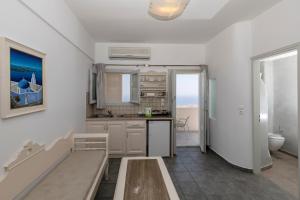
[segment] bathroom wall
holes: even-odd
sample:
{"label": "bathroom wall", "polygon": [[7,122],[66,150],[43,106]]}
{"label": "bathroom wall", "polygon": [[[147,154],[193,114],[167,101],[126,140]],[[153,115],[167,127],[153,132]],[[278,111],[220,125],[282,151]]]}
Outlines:
{"label": "bathroom wall", "polygon": [[272,61],[272,63],[268,67],[270,68],[266,70],[266,78],[270,80],[268,88],[269,120],[269,132],[279,133],[279,125],[282,130],[281,134],[286,138],[286,142],[282,148],[282,150],[286,151],[294,155],[298,155],[298,131],[297,100],[297,56],[291,56],[293,57],[284,58]]}

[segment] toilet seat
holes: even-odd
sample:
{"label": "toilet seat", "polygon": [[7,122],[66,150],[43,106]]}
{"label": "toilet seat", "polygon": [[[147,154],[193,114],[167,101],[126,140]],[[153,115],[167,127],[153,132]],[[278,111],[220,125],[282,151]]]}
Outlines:
{"label": "toilet seat", "polygon": [[283,139],[284,140],[285,139],[282,135],[273,133],[269,133],[268,136],[270,139],[280,139],[278,140]]}

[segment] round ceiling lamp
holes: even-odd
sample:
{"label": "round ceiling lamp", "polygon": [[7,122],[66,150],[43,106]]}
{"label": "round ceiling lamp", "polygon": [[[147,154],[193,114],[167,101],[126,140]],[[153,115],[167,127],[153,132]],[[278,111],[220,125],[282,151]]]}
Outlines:
{"label": "round ceiling lamp", "polygon": [[180,16],[184,11],[190,0],[150,0],[149,10],[149,14],[156,19],[165,21],[172,20]]}

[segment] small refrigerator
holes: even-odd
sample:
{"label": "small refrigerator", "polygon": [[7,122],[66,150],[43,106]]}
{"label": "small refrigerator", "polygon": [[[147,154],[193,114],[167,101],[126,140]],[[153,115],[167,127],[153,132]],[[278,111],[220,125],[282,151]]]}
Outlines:
{"label": "small refrigerator", "polygon": [[149,122],[148,120],[148,156],[153,156],[170,157],[171,139],[171,123],[169,120],[159,121],[154,121],[150,120]]}

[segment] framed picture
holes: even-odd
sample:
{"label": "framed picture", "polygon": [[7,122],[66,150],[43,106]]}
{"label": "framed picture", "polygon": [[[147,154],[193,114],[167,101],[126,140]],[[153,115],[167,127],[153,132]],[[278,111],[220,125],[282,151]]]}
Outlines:
{"label": "framed picture", "polygon": [[2,118],[7,118],[31,113],[41,111],[46,109],[46,101],[47,103],[45,87],[46,89],[45,72],[45,54],[30,48],[6,38],[0,37],[0,74],[1,80],[0,84],[1,91],[0,95],[1,115]]}

